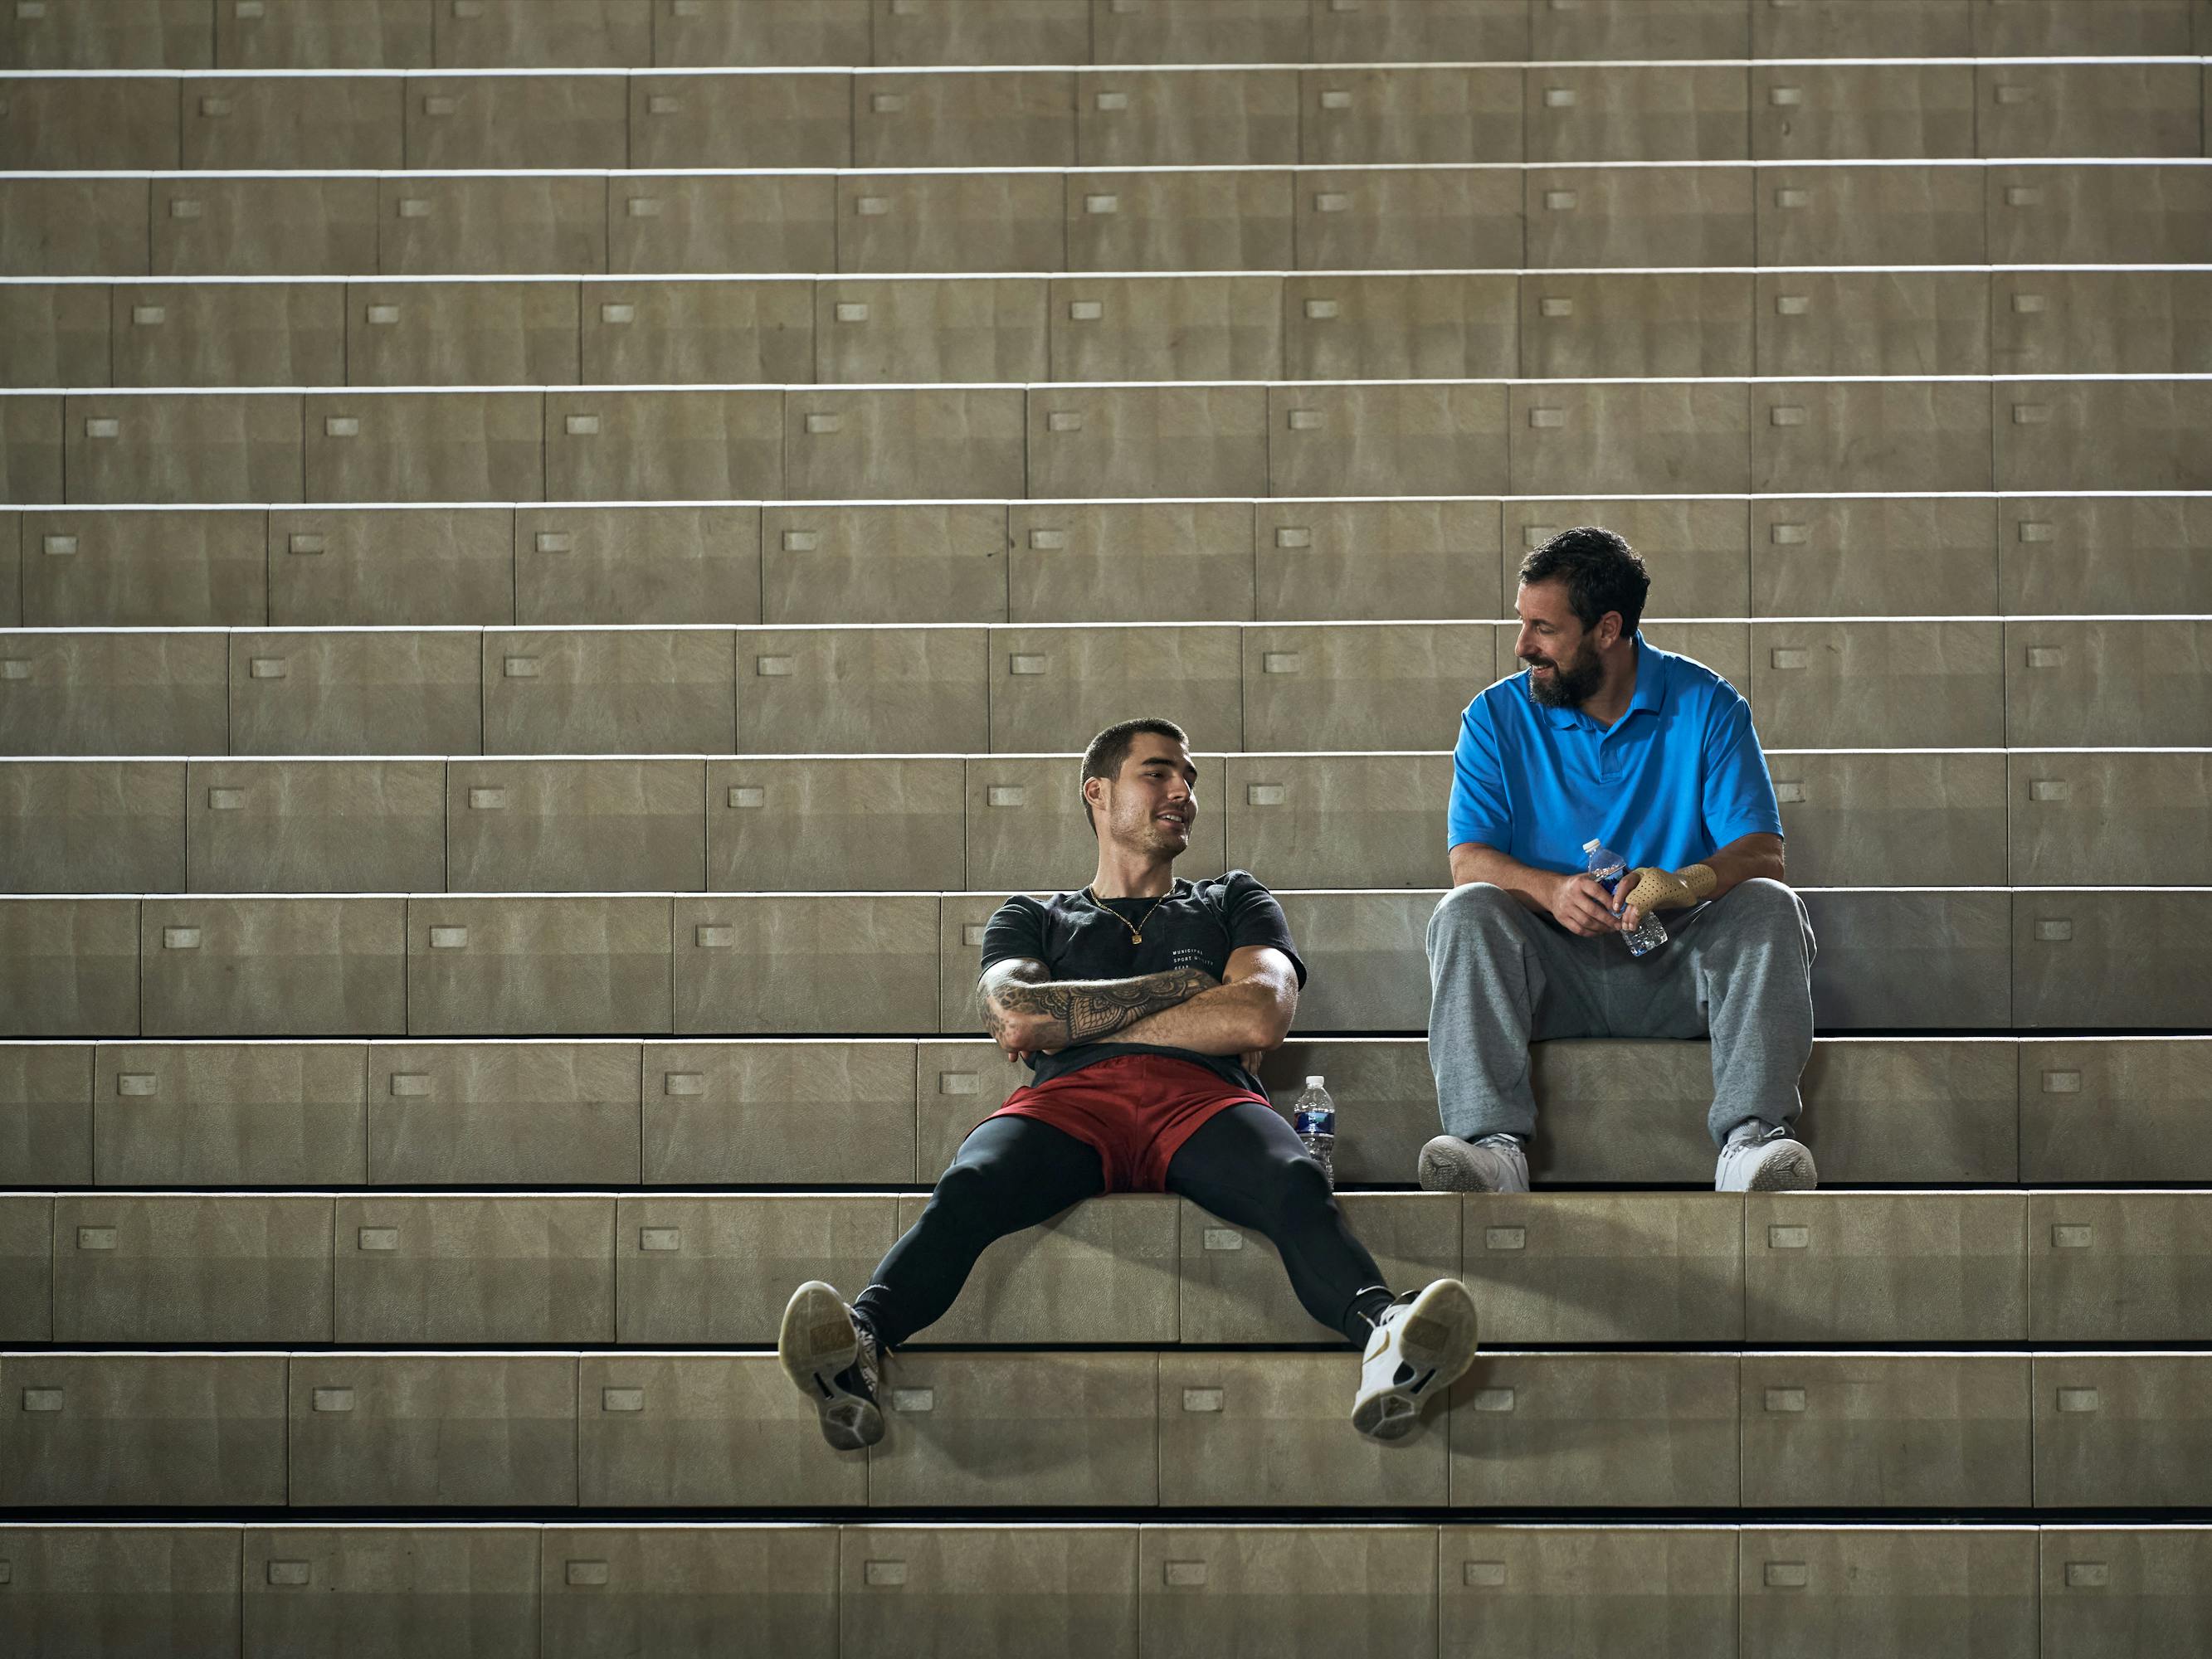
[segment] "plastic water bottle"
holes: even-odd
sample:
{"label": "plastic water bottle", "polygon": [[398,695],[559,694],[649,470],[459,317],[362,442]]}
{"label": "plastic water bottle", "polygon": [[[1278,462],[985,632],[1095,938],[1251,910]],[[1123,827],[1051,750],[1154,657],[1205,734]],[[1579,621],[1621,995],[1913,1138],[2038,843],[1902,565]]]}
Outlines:
{"label": "plastic water bottle", "polygon": [[[1617,889],[1627,872],[1626,860],[1595,840],[1584,843],[1588,873],[1602,885],[1609,896],[1618,896]],[[1632,956],[1639,957],[1668,942],[1668,935],[1656,913],[1647,913],[1635,929],[1623,936]]]}
{"label": "plastic water bottle", "polygon": [[1333,1100],[1325,1087],[1322,1076],[1308,1076],[1305,1088],[1293,1105],[1293,1126],[1307,1152],[1322,1165],[1332,1191],[1334,1185],[1333,1157],[1336,1111]]}

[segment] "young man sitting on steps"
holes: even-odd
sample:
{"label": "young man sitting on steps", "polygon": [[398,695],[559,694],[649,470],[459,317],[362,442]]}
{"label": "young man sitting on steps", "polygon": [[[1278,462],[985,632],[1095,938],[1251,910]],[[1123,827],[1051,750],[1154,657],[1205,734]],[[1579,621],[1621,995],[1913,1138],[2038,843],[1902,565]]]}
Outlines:
{"label": "young man sitting on steps", "polygon": [[1172,877],[1196,814],[1195,769],[1183,732],[1166,720],[1139,719],[1100,732],[1084,757],[1081,790],[1099,853],[1091,884],[1043,902],[1018,896],[1000,908],[985,931],[981,986],[994,1039],[1035,1076],[966,1138],[915,1226],[895,1244],[851,1306],[820,1281],[801,1285],[786,1309],[778,1347],[786,1374],[817,1406],[826,1440],[840,1450],[873,1445],[884,1433],[879,1399],[884,1357],[947,1311],[986,1246],[1096,1194],[1119,1192],[1175,1192],[1276,1244],[1303,1306],[1364,1352],[1352,1423],[1377,1441],[1408,1435],[1424,1401],[1443,1393],[1473,1358],[1477,1335],[1473,1299],[1456,1279],[1395,1298],[1370,1253],[1350,1234],[1322,1170],[1267,1097],[1253,1070],[1289,1031],[1304,974],[1276,899],[1246,872],[1196,883]]}

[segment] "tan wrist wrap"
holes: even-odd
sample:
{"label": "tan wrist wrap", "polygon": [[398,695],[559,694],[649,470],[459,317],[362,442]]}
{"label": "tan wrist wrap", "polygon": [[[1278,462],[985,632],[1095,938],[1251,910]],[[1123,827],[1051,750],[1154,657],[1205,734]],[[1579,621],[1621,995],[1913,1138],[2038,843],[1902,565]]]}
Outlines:
{"label": "tan wrist wrap", "polygon": [[1644,869],[1632,886],[1620,895],[1623,902],[1644,912],[1685,908],[1710,896],[1717,885],[1717,874],[1706,865],[1697,863],[1676,873],[1651,866]]}

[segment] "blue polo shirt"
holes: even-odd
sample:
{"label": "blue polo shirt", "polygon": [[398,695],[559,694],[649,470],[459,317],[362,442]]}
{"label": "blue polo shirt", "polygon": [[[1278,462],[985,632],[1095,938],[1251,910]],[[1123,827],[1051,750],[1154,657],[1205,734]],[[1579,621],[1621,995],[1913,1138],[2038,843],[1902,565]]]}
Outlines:
{"label": "blue polo shirt", "polygon": [[1583,712],[1540,705],[1528,696],[1527,671],[1499,681],[1475,697],[1465,711],[1455,752],[1448,844],[1482,843],[1532,867],[1569,873],[1586,867],[1583,844],[1594,837],[1635,866],[1680,869],[1747,833],[1782,833],[1777,800],[1747,702],[1726,680],[1695,660],[1650,646],[1638,632],[1635,690],[1625,714],[1608,728]]}

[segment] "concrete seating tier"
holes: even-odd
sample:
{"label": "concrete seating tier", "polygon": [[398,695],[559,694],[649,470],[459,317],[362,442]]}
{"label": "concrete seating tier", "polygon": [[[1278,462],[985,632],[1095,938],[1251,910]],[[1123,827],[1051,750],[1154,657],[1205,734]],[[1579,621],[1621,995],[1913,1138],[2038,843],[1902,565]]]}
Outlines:
{"label": "concrete seating tier", "polygon": [[1776,380],[1449,380],[1019,386],[613,387],[568,390],[138,390],[0,393],[0,503],[100,506],[200,503],[830,501],[1825,493],[2185,491],[2211,489],[2212,375]]}
{"label": "concrete seating tier", "polygon": [[791,1510],[833,1514],[874,1510],[1561,1511],[2111,1511],[2202,1510],[2211,1490],[2203,1408],[2212,1353],[2029,1350],[1972,1352],[1488,1351],[1411,1437],[1384,1446],[1357,1436],[1346,1420],[1359,1356],[1345,1351],[914,1352],[893,1362],[886,1440],[865,1453],[833,1453],[771,1352],[0,1352],[0,1502],[12,1508],[362,1510]]}
{"label": "concrete seating tier", "polygon": [[1498,1652],[1581,1655],[1634,1647],[1712,1659],[1770,1659],[1809,1650],[1879,1653],[1971,1651],[2094,1659],[2186,1650],[2212,1613],[2203,1587],[2212,1537],[2203,1527],[2094,1525],[1416,1524],[1335,1521],[1304,1524],[953,1523],[461,1523],[400,1521],[307,1525],[42,1522],[0,1531],[14,1576],[0,1621],[21,1652],[87,1654],[120,1647],[262,1659],[370,1643],[422,1655],[567,1659],[628,1650],[686,1659],[717,1652],[734,1628],[786,1653],[1048,1651],[1083,1658],[1201,1659],[1248,1644],[1285,1659],[1468,1659]]}
{"label": "concrete seating tier", "polygon": [[[44,1188],[927,1188],[964,1137],[1020,1080],[990,1043],[971,1036],[930,1041],[31,1042],[0,1044],[0,1184],[26,1194],[24,1259],[45,1259]],[[2212,1037],[1821,1037],[1804,1079],[1804,1132],[1830,1186],[1911,1188],[2212,1183],[2203,1117],[2212,1107]],[[1712,1086],[1705,1043],[1592,1040],[1537,1044],[1532,1083],[1545,1108],[1531,1161],[1539,1186],[1711,1188],[1714,1155],[1704,1126]],[[1437,1131],[1437,1108],[1425,1040],[1297,1036],[1267,1059],[1262,1078],[1279,1105],[1320,1073],[1342,1103],[1336,1172],[1347,1190],[1410,1184],[1419,1145]],[[2196,1273],[2196,1249],[2177,1247],[2167,1273]],[[22,1280],[22,1295],[43,1291],[44,1270]],[[1101,1218],[1077,1210],[1074,1237]]]}
{"label": "concrete seating tier", "polygon": [[[628,884],[663,890],[828,893],[1048,891],[1087,871],[1091,839],[1075,788],[1078,756],[813,757],[42,760],[0,762],[0,866],[7,889],[21,895],[601,892]],[[1770,750],[1794,883],[1805,887],[2212,887],[2212,855],[2202,830],[2212,806],[2212,759],[2204,750]],[[1200,759],[1198,818],[1181,871],[1194,879],[1242,867],[1284,889],[1431,887],[1444,874],[1447,753],[1237,754]]]}
{"label": "concrete seating tier", "polygon": [[335,83],[325,73],[0,80],[0,168],[13,170],[1036,167],[1958,158],[2203,156],[2203,61],[2175,58],[2085,62],[1607,64],[1203,70],[1030,69],[1011,71],[601,73],[359,72]]}
{"label": "concrete seating tier", "polygon": [[241,14],[234,0],[36,0],[0,32],[0,66],[32,70],[533,67],[1232,64],[1819,57],[2160,53],[2212,50],[2202,9],[2188,0],[253,0]]}
{"label": "concrete seating tier", "polygon": [[[854,1291],[924,1206],[922,1194],[161,1194],[104,1191],[0,1197],[12,1289],[0,1309],[0,1342],[64,1344],[615,1345],[772,1347],[790,1287],[818,1278]],[[2212,1340],[2212,1192],[2003,1190],[1742,1194],[1711,1193],[1346,1194],[1344,1212],[1391,1283],[1412,1287],[1446,1274],[1463,1278],[1479,1302],[1486,1346],[2185,1343]],[[992,1246],[951,1312],[909,1346],[1191,1347],[1340,1342],[1296,1304],[1272,1246],[1173,1196],[1121,1196],[1078,1206],[1038,1231]],[[425,1134],[420,1114],[372,1128],[380,1151],[419,1161]]]}
{"label": "concrete seating tier", "polygon": [[804,384],[1538,378],[2040,374],[2203,373],[2212,369],[2212,270],[1959,270],[1899,272],[1826,270],[863,278],[307,279],[268,282],[195,278],[0,284],[0,376],[14,388],[618,385],[762,381]]}
{"label": "concrete seating tier", "polygon": [[[1002,895],[632,894],[0,898],[0,1036],[90,1036],[968,1034],[981,1028],[971,988],[983,925]],[[1807,889],[1804,896],[1820,940],[1813,1003],[1820,1027],[1828,1030],[2202,1030],[2212,933],[2212,888]],[[1314,979],[1300,1002],[1300,1030],[1324,1034],[1425,1031],[1431,1004],[1423,933],[1441,892],[1432,890],[1283,890],[1281,902]]]}
{"label": "concrete seating tier", "polygon": [[[1179,721],[1209,754],[1432,751],[1451,739],[1468,700],[1512,663],[1510,632],[1492,622],[862,626],[26,630],[0,635],[0,754],[49,757],[958,755],[1036,756],[1141,709]],[[2212,617],[1983,617],[1653,623],[1646,638],[1705,663],[1747,692],[1763,741],[1773,749],[2100,748],[2212,744],[2212,707],[2201,696]]]}
{"label": "concrete seating tier", "polygon": [[1254,271],[2160,264],[2212,263],[2212,169],[2204,160],[1938,161],[1503,164],[1463,166],[794,172],[108,173],[0,176],[0,276],[698,275]]}
{"label": "concrete seating tier", "polygon": [[[2212,615],[2212,496],[2154,491],[2070,495],[1193,500],[433,506],[382,505],[0,509],[0,623],[40,629],[445,625],[1292,623],[1509,620],[1518,561],[1562,527],[1601,520],[1632,539],[1657,574],[1645,613],[1658,635],[1684,619],[2148,617]],[[1749,665],[1717,637],[1698,637],[1729,673]]]}

